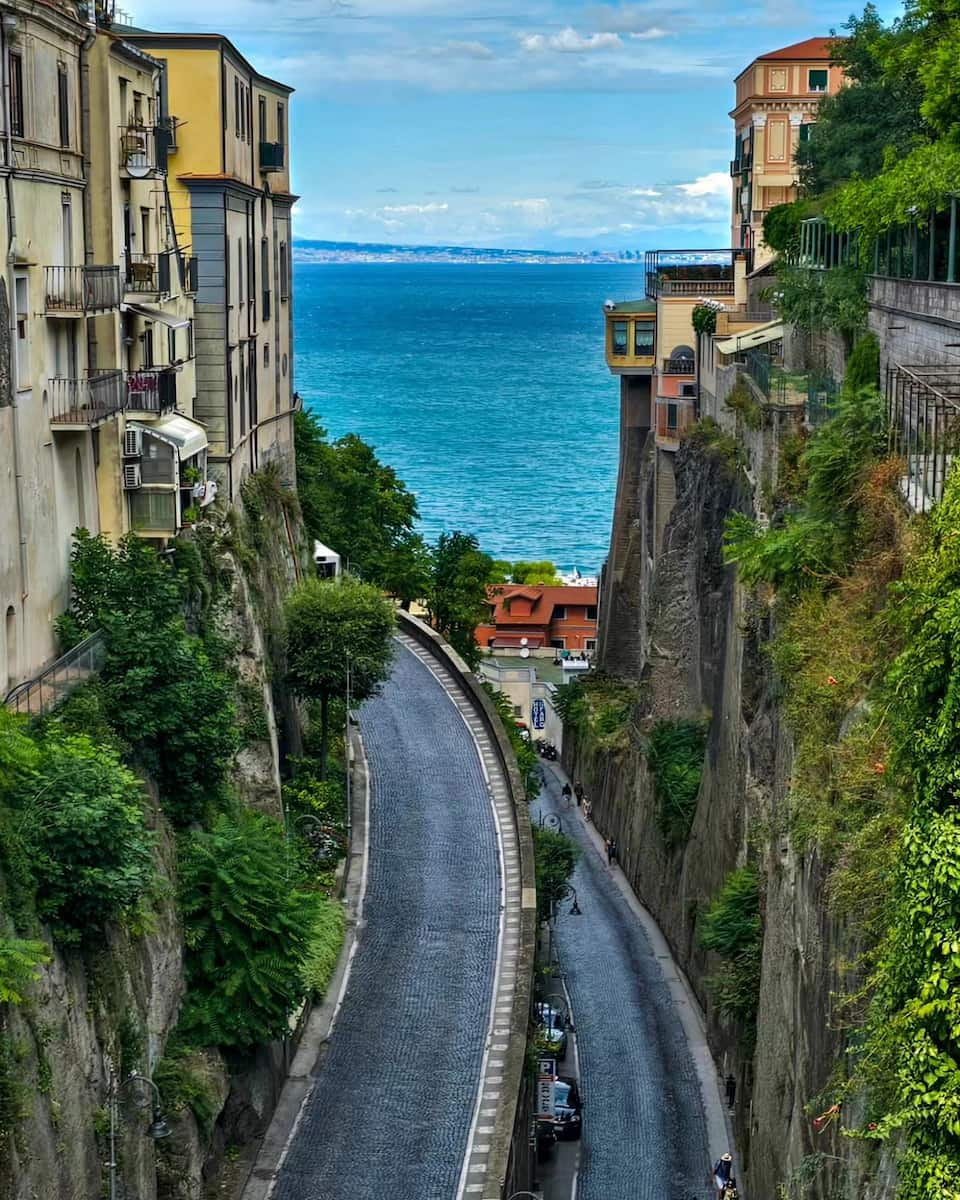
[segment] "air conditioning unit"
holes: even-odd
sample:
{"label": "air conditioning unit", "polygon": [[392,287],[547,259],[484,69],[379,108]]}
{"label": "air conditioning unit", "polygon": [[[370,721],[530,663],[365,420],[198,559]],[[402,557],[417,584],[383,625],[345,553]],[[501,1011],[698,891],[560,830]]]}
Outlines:
{"label": "air conditioning unit", "polygon": [[125,463],[123,466],[123,485],[125,491],[132,491],[139,490],[142,486],[141,467],[141,463]]}
{"label": "air conditioning unit", "polygon": [[125,458],[138,458],[142,456],[143,438],[143,431],[138,428],[128,428],[124,431],[123,454]]}
{"label": "air conditioning unit", "polygon": [[696,398],[696,384],[692,383],[684,383],[679,385],[679,394],[681,398]]}

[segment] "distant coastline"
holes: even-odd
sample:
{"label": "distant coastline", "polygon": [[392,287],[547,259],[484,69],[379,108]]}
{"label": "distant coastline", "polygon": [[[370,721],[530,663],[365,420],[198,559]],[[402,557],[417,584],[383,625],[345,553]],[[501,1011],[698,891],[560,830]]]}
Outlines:
{"label": "distant coastline", "polygon": [[643,261],[643,251],[594,251],[572,252],[451,246],[423,246],[305,240],[295,239],[293,245],[293,260],[298,263],[372,263],[381,264],[444,263],[488,265],[524,264],[531,265],[637,265]]}

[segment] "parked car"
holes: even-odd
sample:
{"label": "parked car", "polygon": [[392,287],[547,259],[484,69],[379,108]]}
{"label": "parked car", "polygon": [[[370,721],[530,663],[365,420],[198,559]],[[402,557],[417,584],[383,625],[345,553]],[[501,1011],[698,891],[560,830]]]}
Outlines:
{"label": "parked car", "polygon": [[539,1003],[537,1007],[537,1019],[540,1032],[554,1057],[559,1060],[565,1059],[567,1048],[567,1036],[564,1017],[560,1011],[545,1003]]}
{"label": "parked car", "polygon": [[569,1077],[558,1077],[554,1084],[555,1106],[555,1117],[554,1124],[555,1134],[558,1140],[576,1140],[582,1135],[582,1104],[576,1080]]}

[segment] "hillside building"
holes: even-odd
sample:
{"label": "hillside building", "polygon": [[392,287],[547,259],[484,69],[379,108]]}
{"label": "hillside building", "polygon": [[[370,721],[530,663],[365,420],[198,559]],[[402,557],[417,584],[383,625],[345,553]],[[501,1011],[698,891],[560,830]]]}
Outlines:
{"label": "hillside building", "polygon": [[583,655],[592,653],[596,646],[598,587],[589,586],[503,585],[488,589],[490,616],[476,631],[476,640],[482,648],[509,653],[556,657],[564,653]]}

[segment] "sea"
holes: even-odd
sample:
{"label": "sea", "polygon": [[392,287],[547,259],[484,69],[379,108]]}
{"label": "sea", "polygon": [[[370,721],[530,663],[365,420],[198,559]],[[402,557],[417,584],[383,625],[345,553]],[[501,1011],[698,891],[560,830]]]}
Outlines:
{"label": "sea", "polygon": [[295,266],[296,386],[307,408],[317,413],[333,438],[353,431],[368,441],[418,497],[422,533],[431,541],[442,531],[474,532],[484,550],[500,559],[549,559],[562,568],[594,573],[600,569],[608,549],[618,462],[619,381],[608,373],[604,359],[603,300],[634,298],[643,294],[642,270],[627,265],[333,264],[300,263]]}

